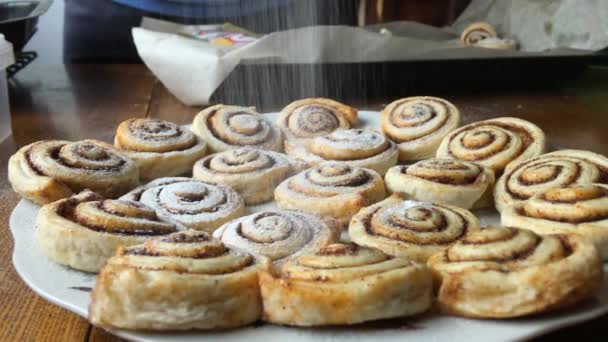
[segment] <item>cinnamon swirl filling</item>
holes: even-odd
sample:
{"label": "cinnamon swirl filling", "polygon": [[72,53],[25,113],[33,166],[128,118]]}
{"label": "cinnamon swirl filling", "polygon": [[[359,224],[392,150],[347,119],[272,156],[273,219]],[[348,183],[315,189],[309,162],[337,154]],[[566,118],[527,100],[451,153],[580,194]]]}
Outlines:
{"label": "cinnamon swirl filling", "polygon": [[336,233],[333,226],[324,221],[318,216],[295,211],[281,211],[269,211],[256,213],[233,221],[223,226],[215,232],[214,236],[225,243],[250,252],[255,255],[259,255],[267,257],[274,261],[283,261],[292,256],[307,252],[313,252],[336,240]]}
{"label": "cinnamon swirl filling", "polygon": [[575,224],[598,222],[608,219],[608,189],[599,185],[592,185],[586,185],[574,186],[563,188],[557,188],[551,189],[539,194],[531,199],[522,203],[519,209],[519,213],[525,216],[559,222],[563,222]]}
{"label": "cinnamon swirl filling", "polygon": [[509,164],[538,156],[545,150],[545,136],[541,129],[527,121],[515,118],[498,118],[474,123],[455,130],[444,138],[437,152],[437,157],[447,157],[465,161],[475,162],[494,170],[499,176]]}
{"label": "cinnamon swirl filling", "polygon": [[[187,230],[161,238],[150,239],[143,244],[122,249],[118,252],[118,256],[110,260],[110,264],[123,264],[143,270],[164,270],[194,274],[222,275],[238,272],[252,265],[255,261],[251,255],[231,248],[204,232]],[[121,260],[121,255],[127,259]]]}
{"label": "cinnamon swirl filling", "polygon": [[219,109],[210,114],[207,119],[207,124],[211,132],[217,139],[234,146],[253,146],[260,145],[272,138],[273,131],[270,123],[264,119],[258,114],[247,111],[226,111]]}
{"label": "cinnamon swirl filling", "polygon": [[121,124],[117,129],[116,142],[118,147],[124,150],[139,152],[150,152],[161,153],[175,151],[182,151],[190,149],[198,143],[196,136],[191,132],[171,122],[154,119],[129,119]]}
{"label": "cinnamon swirl filling", "polygon": [[416,97],[414,98],[408,98],[396,101],[388,106],[382,116],[382,120],[383,132],[391,139],[399,143],[405,143],[424,138],[440,131],[447,125],[452,125],[454,120],[454,116],[459,116],[458,111],[452,104],[442,99],[429,97]]}
{"label": "cinnamon swirl filling", "polygon": [[357,110],[338,102],[329,99],[319,98],[314,99],[305,99],[296,101],[290,104],[283,109],[280,114],[277,123],[283,130],[288,140],[297,139],[309,139],[329,134],[339,129],[348,129],[355,125],[357,121]]}
{"label": "cinnamon swirl filling", "polygon": [[420,261],[425,261],[433,254],[466,237],[472,232],[479,230],[479,220],[469,211],[454,206],[409,200],[402,200],[400,196],[395,195],[383,201],[363,209],[352,218],[349,227],[349,235],[354,242],[360,245],[376,248],[390,255],[410,258]]}
{"label": "cinnamon swirl filling", "polygon": [[556,236],[550,236],[542,237],[530,231],[506,227],[488,227],[465,238],[445,250],[445,266],[449,268],[475,267],[475,263],[484,262],[487,269],[515,270],[528,267],[542,265],[568,257],[572,248],[563,240]]}
{"label": "cinnamon swirl filling", "polygon": [[174,224],[162,221],[158,218],[154,210],[140,203],[130,201],[114,200],[103,200],[87,201],[79,203],[67,200],[60,204],[57,209],[58,214],[86,228],[99,232],[104,232],[113,234],[132,235],[141,235],[152,236],[169,234],[176,231],[180,228]]}
{"label": "cinnamon swirl filling", "polygon": [[373,131],[360,129],[352,129],[350,130],[338,130],[328,135],[316,138],[310,145],[310,151],[325,160],[342,161],[348,161],[366,159],[379,155],[386,151],[392,147],[391,143],[382,135]]}
{"label": "cinnamon swirl filling", "polygon": [[442,159],[436,158],[422,161],[410,166],[401,166],[401,173],[427,180],[433,182],[444,184],[457,185],[474,184],[483,173],[483,168],[477,164],[451,159]]}
{"label": "cinnamon swirl filling", "polygon": [[167,178],[154,181],[125,195],[124,198],[138,201],[156,210],[159,216],[171,221],[179,223],[189,228],[211,232],[229,220],[241,216],[245,213],[244,202],[237,192],[229,186],[220,184],[214,184],[195,180],[188,178]]}

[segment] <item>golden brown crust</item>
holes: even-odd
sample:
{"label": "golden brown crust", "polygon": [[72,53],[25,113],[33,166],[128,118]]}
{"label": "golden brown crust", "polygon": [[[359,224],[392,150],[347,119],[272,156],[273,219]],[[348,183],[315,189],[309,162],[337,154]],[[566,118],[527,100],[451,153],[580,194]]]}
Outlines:
{"label": "golden brown crust", "polygon": [[104,200],[98,195],[89,191],[85,191],[77,195],[42,206],[38,214],[35,233],[37,243],[43,253],[56,262],[80,270],[91,272],[97,272],[102,266],[115,252],[119,246],[126,246],[141,243],[152,236],[166,235],[184,228],[180,225],[161,220],[156,214],[153,209],[137,202],[117,200]]}
{"label": "golden brown crust", "polygon": [[432,282],[430,273],[425,266],[405,259],[390,257],[378,251],[350,244],[337,243],[327,246],[314,253],[301,256],[283,265],[276,276],[272,271],[260,270],[260,284],[264,307],[264,319],[270,323],[300,326],[315,326],[353,324],[372,320],[408,316],[426,311],[431,305]]}
{"label": "golden brown crust", "polygon": [[521,229],[498,227],[488,227],[458,242],[444,251],[431,257],[428,263],[440,284],[438,301],[443,311],[452,314],[477,318],[510,318],[546,312],[573,305],[596,294],[600,290],[603,278],[603,270],[600,258],[594,246],[576,235],[555,235],[539,236],[530,231]]}
{"label": "golden brown crust", "polygon": [[256,112],[253,108],[223,105],[219,104],[205,109],[196,116],[193,122],[192,131],[206,141],[211,152],[220,152],[241,147],[252,147],[279,152],[283,150],[283,135],[280,129],[261,114]]}
{"label": "golden brown crust", "polygon": [[396,194],[383,201],[363,209],[353,217],[349,226],[349,235],[352,241],[360,245],[378,249],[390,255],[407,258],[421,262],[426,262],[429,257],[479,229],[479,220],[468,210],[445,204],[439,204],[409,200],[404,200],[400,195]]}
{"label": "golden brown crust", "polygon": [[198,161],[193,167],[193,178],[212,183],[219,183],[228,185],[235,189],[243,198],[247,205],[252,205],[274,200],[274,190],[278,184],[288,177],[307,168],[305,163],[280,153],[245,147],[210,155]]}
{"label": "golden brown crust", "polygon": [[578,234],[586,238],[595,245],[603,259],[608,259],[608,185],[598,184],[591,184],[587,185],[578,185],[562,188],[554,188],[540,193],[527,200],[506,208],[501,213],[501,221],[502,225],[514,226],[529,229],[539,234]]}
{"label": "golden brown crust", "polygon": [[206,152],[206,143],[188,129],[167,121],[155,119],[134,118],[122,122],[117,128],[114,145],[138,164],[140,171],[140,177],[142,181],[149,181],[157,178],[183,175],[189,173],[195,161],[203,157]]}
{"label": "golden brown crust", "polygon": [[492,205],[492,195],[494,183],[494,172],[490,169],[472,162],[461,161],[443,158],[433,158],[407,166],[396,166],[390,169],[385,177],[387,190],[392,193],[400,193],[408,198],[423,201],[446,203],[467,209],[487,207]]}
{"label": "golden brown crust", "polygon": [[353,215],[363,208],[386,198],[384,183],[380,175],[375,171],[356,167],[351,167],[344,164],[326,163],[313,168],[309,169],[287,179],[278,186],[275,191],[275,199],[279,208],[294,210],[300,210],[335,219],[345,228]]}
{"label": "golden brown crust", "polygon": [[144,244],[122,249],[110,259],[97,278],[89,310],[89,318],[93,324],[105,327],[145,330],[226,329],[246,325],[258,319],[262,311],[257,276],[258,262],[249,254],[226,246],[201,231],[185,231],[157,239],[148,240]]}
{"label": "golden brown crust", "polygon": [[396,143],[399,150],[399,161],[412,161],[426,159],[433,156],[443,137],[460,125],[460,112],[453,104],[441,98],[424,96],[420,97],[410,97],[397,100],[388,105],[381,113],[381,124],[382,132]]}
{"label": "golden brown crust", "polygon": [[503,117],[472,123],[454,130],[443,139],[437,151],[436,156],[442,158],[450,158],[474,162],[492,169],[498,178],[510,163],[515,163],[538,156],[545,151],[545,134],[539,127],[530,122],[521,119],[509,117]]}
{"label": "golden brown crust", "polygon": [[9,159],[8,177],[14,190],[23,197],[39,204],[45,204],[68,197],[83,190],[88,189],[92,190],[107,198],[114,198],[125,193],[139,184],[139,172],[136,163],[109,144],[95,140],[86,140],[74,142],[55,140],[34,142],[22,148]]}
{"label": "golden brown crust", "polygon": [[495,193],[496,206],[499,211],[520,203],[541,192],[554,188],[595,183],[608,183],[608,158],[602,155],[588,151],[576,150],[561,150],[544,154],[534,158],[511,164],[497,182]]}

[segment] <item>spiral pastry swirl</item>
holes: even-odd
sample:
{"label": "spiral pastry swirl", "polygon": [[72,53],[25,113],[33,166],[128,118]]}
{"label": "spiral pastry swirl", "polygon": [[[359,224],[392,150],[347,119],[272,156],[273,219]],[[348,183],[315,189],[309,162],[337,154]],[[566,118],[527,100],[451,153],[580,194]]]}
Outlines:
{"label": "spiral pastry swirl", "polygon": [[51,140],[35,142],[22,148],[9,159],[8,176],[14,190],[23,197],[39,204],[45,204],[68,197],[83,190],[88,189],[92,190],[107,198],[113,198],[123,194],[138,185],[139,172],[136,163],[110,145],[97,140],[86,140],[75,142]]}
{"label": "spiral pastry swirl", "polygon": [[244,201],[240,195],[228,185],[209,183],[188,178],[174,177],[158,179],[134,190],[121,198],[140,202],[153,208],[160,216],[167,220],[178,223],[192,229],[212,232],[221,225],[233,219],[245,215]]}
{"label": "spiral pastry swirl", "polygon": [[426,311],[431,306],[432,282],[431,272],[424,265],[415,263],[406,259],[391,257],[379,251],[351,244],[335,243],[322,248],[314,253],[303,255],[283,265],[277,275],[270,272],[260,272],[260,284],[264,307],[264,318],[269,322],[288,325],[312,326],[351,324],[381,319],[408,316]]}
{"label": "spiral pastry swirl", "polygon": [[422,201],[445,203],[467,209],[491,206],[494,180],[494,174],[492,170],[472,162],[461,161],[443,158],[434,158],[418,162],[409,166],[395,166],[388,171],[385,177],[387,190],[392,193],[400,193],[411,199]]}
{"label": "spiral pastry swirl", "polygon": [[431,255],[444,249],[459,240],[478,230],[480,225],[479,220],[468,210],[445,204],[438,204],[408,200],[404,201],[400,195],[394,195],[376,204],[363,209],[354,216],[349,226],[349,235],[352,241],[360,245],[378,249],[390,255],[407,258],[421,262],[426,262]]}
{"label": "spiral pastry swirl", "polygon": [[98,195],[89,191],[85,191],[77,195],[45,205],[40,209],[37,219],[35,237],[39,246],[45,255],[56,262],[82,271],[97,272],[103,265],[116,251],[119,246],[127,246],[141,243],[151,236],[168,235],[184,228],[180,225],[168,222],[159,218],[153,209],[141,203],[131,201],[115,200],[104,200]]}
{"label": "spiral pastry swirl", "polygon": [[202,231],[187,230],[163,237],[148,240],[143,244],[120,249],[106,264],[97,278],[89,311],[89,318],[94,324],[106,327],[149,330],[179,330],[232,328],[245,325],[259,319],[261,311],[261,301],[258,284],[257,270],[260,264],[249,254],[229,247]]}
{"label": "spiral pastry swirl", "polygon": [[121,123],[117,129],[114,145],[139,165],[141,180],[148,181],[162,177],[183,175],[190,172],[195,161],[203,157],[206,152],[206,143],[189,130],[170,122],[156,119],[140,119],[128,119]]}
{"label": "spiral pastry swirl", "polygon": [[306,164],[281,153],[266,151],[254,148],[244,147],[210,155],[196,163],[193,170],[193,178],[208,182],[225,184],[234,188],[243,198],[247,205],[253,205],[273,200],[274,190],[278,184],[288,177],[306,168]]}
{"label": "spiral pastry swirl", "polygon": [[208,108],[200,112],[194,119],[192,129],[194,133],[201,137],[208,143],[209,147],[212,152],[220,152],[232,149],[246,146],[279,152],[283,150],[283,135],[280,129],[253,109],[244,107],[221,105],[217,105]]}
{"label": "spiral pastry swirl", "polygon": [[309,139],[328,134],[339,129],[348,129],[355,126],[358,120],[358,110],[333,100],[322,98],[311,98],[296,101],[290,104],[281,111],[277,123],[284,133],[286,140],[286,150],[288,150],[288,144],[293,143],[293,140]]}
{"label": "spiral pastry swirl", "polygon": [[600,184],[590,184],[586,185],[575,185],[570,187],[549,189],[513,206],[506,208],[501,213],[501,224],[513,226],[529,229],[539,234],[567,234],[574,233],[584,236],[596,246],[603,259],[608,259],[608,185]]}
{"label": "spiral pastry swirl", "polygon": [[371,169],[376,171],[382,175],[384,175],[388,169],[396,164],[398,159],[398,151],[395,144],[381,134],[372,130],[356,129],[348,130],[337,130],[330,134],[313,139],[295,149],[288,150],[288,154],[305,161],[311,166],[315,166],[322,162],[331,161],[340,162],[351,166]]}
{"label": "spiral pastry swirl", "polygon": [[398,148],[400,161],[410,161],[426,159],[433,156],[442,139],[451,131],[457,128],[460,124],[460,112],[453,104],[443,99],[434,97],[409,97],[392,102],[381,112],[381,124],[382,132],[396,143]]}
{"label": "spiral pastry swirl", "polygon": [[448,313],[470,317],[491,318],[506,318],[522,316],[550,311],[575,304],[596,294],[600,289],[603,277],[603,271],[600,258],[595,248],[587,241],[577,235],[551,235],[541,236],[527,230],[503,227],[488,227],[470,235],[443,251],[432,256],[428,263],[440,283],[438,299],[441,308]]}
{"label": "spiral pastry swirl", "polygon": [[474,162],[492,169],[498,178],[509,164],[518,162],[535,157],[543,153],[545,148],[545,136],[543,131],[537,126],[527,121],[518,118],[502,117],[473,123],[462,127],[452,132],[444,138],[437,151],[437,157],[455,159]]}
{"label": "spiral pastry swirl", "polygon": [[498,181],[495,190],[495,197],[497,209],[501,212],[507,208],[526,200],[539,193],[554,188],[595,183],[608,183],[608,158],[592,152],[577,150],[562,150],[549,153],[517,163],[512,164]]}
{"label": "spiral pastry swirl", "polygon": [[472,46],[476,45],[482,41],[486,39],[497,38],[497,33],[495,29],[491,24],[484,22],[475,22],[466,27],[460,36],[460,40],[463,45],[468,46]]}
{"label": "spiral pastry swirl", "polygon": [[337,163],[325,163],[316,167],[309,169],[289,178],[281,183],[275,190],[275,199],[279,207],[284,209],[299,210],[317,214],[335,219],[342,227],[346,227],[353,215],[357,213],[360,209],[386,198],[384,183],[381,176],[376,171]]}
{"label": "spiral pastry swirl", "polygon": [[316,251],[325,246],[338,240],[338,231],[334,222],[316,215],[295,211],[276,210],[278,211],[263,211],[236,219],[224,225],[214,232],[213,236],[219,239],[226,244],[245,250],[256,256],[263,256],[278,264],[282,263],[291,258],[301,254]]}

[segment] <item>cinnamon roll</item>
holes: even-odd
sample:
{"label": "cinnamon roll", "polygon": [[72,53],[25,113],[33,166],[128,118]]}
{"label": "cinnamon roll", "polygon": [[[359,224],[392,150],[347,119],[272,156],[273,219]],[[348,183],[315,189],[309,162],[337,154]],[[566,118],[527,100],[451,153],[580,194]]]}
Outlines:
{"label": "cinnamon roll", "polygon": [[538,157],[512,164],[499,179],[496,186],[494,195],[497,209],[500,211],[526,200],[537,194],[552,188],[565,187],[573,185],[582,185],[594,183],[608,183],[608,158],[602,155],[591,152],[578,150],[562,150],[544,154]]}
{"label": "cinnamon roll", "polygon": [[313,138],[325,135],[339,129],[349,129],[355,126],[358,120],[358,110],[333,100],[324,98],[309,98],[293,102],[284,108],[279,115],[277,123],[282,130],[286,139],[285,142],[285,150],[296,147],[304,140]]}
{"label": "cinnamon roll", "polygon": [[34,142],[22,148],[9,159],[8,172],[8,177],[13,189],[23,197],[39,204],[45,204],[65,198],[86,189],[92,190],[107,198],[112,198],[122,195],[138,185],[139,179],[139,172],[136,163],[110,145],[96,140],[86,140],[74,142],[55,140]]}
{"label": "cinnamon roll", "polygon": [[462,44],[466,46],[470,46],[475,45],[486,39],[493,38],[497,38],[497,33],[495,29],[491,24],[484,22],[475,22],[466,27],[460,36],[460,40]]}
{"label": "cinnamon roll", "polygon": [[80,270],[90,272],[97,272],[103,265],[116,251],[119,246],[127,246],[141,243],[152,236],[166,235],[184,229],[181,225],[165,221],[158,217],[153,209],[138,202],[123,200],[104,200],[98,195],[90,191],[84,191],[80,194],[45,205],[39,211],[36,224],[35,237],[42,252],[55,262]]}
{"label": "cinnamon roll", "polygon": [[438,204],[408,200],[404,200],[398,195],[394,195],[376,204],[363,209],[354,216],[349,226],[349,235],[351,240],[359,245],[376,248],[390,255],[407,258],[421,262],[426,262],[431,255],[443,250],[457,241],[478,230],[480,225],[479,220],[468,210],[445,204]]}
{"label": "cinnamon roll", "polygon": [[225,243],[249,252],[254,255],[267,257],[273,262],[280,264],[293,257],[306,253],[312,253],[327,245],[340,240],[336,223],[329,219],[325,219],[317,215],[296,211],[275,210],[258,212],[232,221],[224,225],[214,232],[213,236]]}
{"label": "cinnamon roll", "polygon": [[206,182],[230,185],[243,197],[246,204],[253,205],[273,200],[273,192],[277,185],[288,177],[306,168],[305,163],[280,153],[245,147],[209,155],[196,163],[193,170],[193,177]]}
{"label": "cinnamon roll", "polygon": [[203,157],[206,151],[206,143],[189,130],[181,127],[171,122],[155,119],[130,119],[121,123],[117,130],[114,145],[138,164],[140,171],[140,179],[145,182],[161,177],[176,176],[190,173],[194,162]]}
{"label": "cinnamon roll", "polygon": [[479,318],[508,318],[548,312],[573,305],[585,299],[595,296],[601,288],[603,277],[603,271],[600,257],[594,246],[577,235],[551,235],[541,236],[527,230],[501,227],[488,227],[470,235],[445,250],[431,257],[428,263],[440,284],[438,298],[438,302],[442,311],[455,315]]}
{"label": "cinnamon roll", "polygon": [[509,117],[502,117],[473,123],[462,127],[452,132],[443,139],[437,151],[437,157],[455,159],[474,162],[492,169],[498,178],[509,163],[514,163],[535,157],[543,153],[545,149],[545,134],[539,127],[530,122],[521,119]]}
{"label": "cinnamon roll", "polygon": [[235,148],[248,146],[268,150],[281,152],[283,149],[283,135],[280,129],[275,125],[253,109],[244,107],[221,105],[215,105],[200,112],[194,119],[192,128],[193,132],[200,136],[208,143],[209,147],[212,152],[220,152]]}
{"label": "cinnamon roll", "polygon": [[350,130],[337,130],[330,134],[313,139],[304,144],[291,149],[287,148],[287,153],[295,157],[306,161],[309,165],[314,166],[326,161],[334,161],[353,166],[366,168],[374,170],[383,176],[389,168],[397,164],[398,156],[398,151],[394,143],[379,133],[371,130],[357,129]]}
{"label": "cinnamon roll", "polygon": [[460,126],[460,112],[453,104],[443,99],[434,97],[408,97],[391,103],[381,112],[381,124],[382,132],[396,143],[398,148],[400,161],[410,161],[426,159],[433,156],[442,139],[451,131]]}
{"label": "cinnamon roll", "polygon": [[527,200],[506,208],[501,213],[501,221],[502,225],[514,226],[531,230],[539,234],[564,234],[575,233],[583,236],[595,245],[603,259],[608,259],[608,185],[600,184],[590,184],[588,185],[576,185],[568,187],[551,189],[540,193]]}
{"label": "cinnamon roll", "polygon": [[313,168],[309,169],[287,179],[278,186],[275,191],[275,199],[278,206],[283,209],[300,210],[335,219],[341,226],[346,227],[353,215],[363,208],[386,198],[384,183],[381,176],[376,171],[337,163],[325,163]]}
{"label": "cinnamon roll", "polygon": [[443,158],[433,158],[407,166],[395,166],[387,172],[385,179],[387,190],[392,193],[400,193],[409,198],[421,201],[438,202],[445,203],[467,209],[491,206],[494,181],[494,174],[492,170],[476,163]]}
{"label": "cinnamon roll", "polygon": [[158,179],[134,190],[121,198],[140,202],[156,210],[159,216],[167,220],[181,224],[192,229],[212,232],[221,225],[235,218],[241,217],[246,213],[243,199],[234,189],[227,185],[209,183],[188,178],[178,177]]}
{"label": "cinnamon roll", "polygon": [[257,272],[260,265],[250,254],[224,245],[204,232],[188,230],[160,238],[147,240],[144,244],[121,249],[108,262],[97,277],[89,310],[89,318],[92,323],[101,327],[141,330],[227,329],[243,326],[259,319],[262,309]]}
{"label": "cinnamon roll", "polygon": [[285,264],[276,275],[267,271],[261,271],[259,276],[264,310],[263,316],[266,321],[279,324],[299,326],[316,326],[354,324],[374,320],[414,315],[428,310],[432,302],[432,276],[426,266],[401,258],[391,257],[379,251],[350,244],[330,244],[313,253],[301,256]]}

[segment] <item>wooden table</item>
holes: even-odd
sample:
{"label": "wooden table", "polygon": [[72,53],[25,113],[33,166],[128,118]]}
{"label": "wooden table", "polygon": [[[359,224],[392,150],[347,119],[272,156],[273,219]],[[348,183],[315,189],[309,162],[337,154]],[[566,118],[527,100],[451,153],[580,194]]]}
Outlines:
{"label": "wooden table", "polygon": [[[20,198],[11,190],[6,177],[8,157],[19,147],[37,140],[55,138],[75,140],[89,137],[111,141],[117,124],[130,117],[152,117],[169,119],[179,123],[188,123],[199,109],[182,106],[142,65],[93,65],[44,67],[33,64],[21,72],[10,82],[13,135],[0,143],[0,286],[0,341],[48,340],[53,341],[115,341],[119,339],[89,324],[85,319],[49,303],[27,288],[15,272],[11,262],[12,240],[8,227],[9,214]],[[608,70],[593,69],[581,79],[550,90],[530,92],[448,96],[462,111],[466,122],[506,115],[522,117],[533,121],[542,127],[548,135],[550,146],[588,149],[608,155]],[[608,330],[608,315],[593,321],[555,332],[544,337],[578,338],[595,337]],[[379,109],[388,99],[380,99],[370,109]],[[283,104],[278,104],[273,108],[262,108],[262,110],[275,110]]]}

